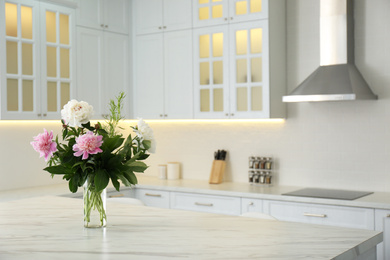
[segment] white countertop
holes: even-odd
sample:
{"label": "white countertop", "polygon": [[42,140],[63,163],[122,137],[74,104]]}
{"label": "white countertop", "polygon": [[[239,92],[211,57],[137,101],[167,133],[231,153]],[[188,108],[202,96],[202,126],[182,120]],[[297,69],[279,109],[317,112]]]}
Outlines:
{"label": "white countertop", "polygon": [[339,260],[352,259],[358,254],[363,254],[371,250],[382,241],[382,232],[341,228],[239,217],[214,214],[119,204],[111,201],[107,202],[108,223],[106,229],[83,229],[83,209],[82,200],[55,196],[45,196],[0,202],[0,259],[38,259],[42,260],[49,259],[153,259],[286,259],[335,259]]}
{"label": "white countertop", "polygon": [[[207,180],[189,180],[185,179],[173,180],[161,180],[156,177],[150,176],[139,175],[137,175],[138,181],[137,187],[142,188],[181,192],[188,192],[202,194],[230,196],[236,196],[241,197],[274,200],[297,202],[313,203],[320,204],[370,208],[385,209],[390,210],[390,192],[376,192],[370,195],[354,200],[341,200],[303,197],[289,196],[283,196],[282,194],[304,188],[305,187],[283,186],[276,185],[264,186],[257,186],[244,183],[224,182],[220,184],[209,184]],[[71,194],[68,188],[68,183],[64,181],[64,183],[40,187],[29,188],[17,190],[4,191],[0,192],[0,202],[5,201],[44,195],[58,195]],[[127,187],[121,185],[121,189],[127,189]],[[114,189],[110,185],[108,189]],[[79,192],[83,191],[80,187]]]}
{"label": "white countertop", "polygon": [[252,185],[248,183],[244,183],[224,182],[220,184],[209,184],[207,180],[188,180],[184,179],[174,180],[161,180],[155,177],[138,175],[138,183],[137,187],[142,188],[194,193],[215,195],[234,196],[249,198],[253,198],[273,200],[278,200],[296,202],[300,202],[333,205],[359,207],[369,208],[390,209],[390,193],[381,192],[377,192],[355,200],[342,200],[317,198],[290,196],[285,196],[281,194],[301,189],[306,187],[283,186],[273,185],[266,185],[262,186],[258,185]]}

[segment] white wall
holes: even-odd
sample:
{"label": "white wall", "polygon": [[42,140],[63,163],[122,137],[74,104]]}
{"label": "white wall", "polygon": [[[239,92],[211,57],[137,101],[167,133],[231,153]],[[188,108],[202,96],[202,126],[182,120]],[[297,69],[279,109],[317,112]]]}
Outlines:
{"label": "white wall", "polygon": [[[323,103],[288,104],[288,119],[283,122],[154,122],[149,123],[154,129],[157,141],[157,153],[151,156],[147,163],[151,165],[146,174],[157,175],[156,165],[170,161],[180,161],[183,166],[183,178],[198,179],[208,181],[214,150],[223,148],[228,150],[227,181],[247,182],[247,164],[249,155],[272,156],[277,160],[277,171],[274,182],[283,185],[382,191],[389,191],[390,181],[390,55],[389,47],[390,32],[387,28],[390,23],[390,0],[355,0],[355,29],[356,64],[373,90],[379,97],[379,101],[366,101]],[[22,187],[44,185],[61,182],[60,177],[52,180],[49,174],[41,170],[45,165],[28,143],[44,128],[60,131],[61,127],[59,122],[40,122],[18,123],[0,122],[0,190]],[[319,36],[318,29],[319,1],[307,0],[287,0],[288,17],[288,88],[290,92],[296,86],[319,65]]]}

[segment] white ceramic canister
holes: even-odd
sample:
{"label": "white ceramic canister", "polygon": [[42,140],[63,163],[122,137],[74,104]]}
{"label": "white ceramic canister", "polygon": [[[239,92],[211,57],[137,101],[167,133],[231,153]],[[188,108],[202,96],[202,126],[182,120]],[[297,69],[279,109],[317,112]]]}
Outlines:
{"label": "white ceramic canister", "polygon": [[180,179],[180,163],[176,162],[169,162],[167,165],[167,178],[171,180],[178,179]]}

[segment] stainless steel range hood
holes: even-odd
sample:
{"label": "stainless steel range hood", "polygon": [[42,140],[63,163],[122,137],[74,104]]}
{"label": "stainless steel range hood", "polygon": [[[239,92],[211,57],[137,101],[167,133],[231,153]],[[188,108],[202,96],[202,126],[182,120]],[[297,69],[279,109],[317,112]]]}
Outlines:
{"label": "stainless steel range hood", "polygon": [[372,91],[363,77],[354,64],[354,51],[353,0],[320,0],[320,65],[315,71],[287,96],[283,96],[283,102],[329,101],[351,100],[364,99],[377,99],[377,97]]}

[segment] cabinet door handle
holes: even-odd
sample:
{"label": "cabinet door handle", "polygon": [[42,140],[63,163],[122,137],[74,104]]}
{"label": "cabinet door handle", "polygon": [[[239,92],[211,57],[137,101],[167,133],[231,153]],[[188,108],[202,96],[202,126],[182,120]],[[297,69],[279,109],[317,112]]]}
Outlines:
{"label": "cabinet door handle", "polygon": [[211,207],[214,205],[211,203],[203,203],[195,202],[194,204],[198,206],[204,206]]}
{"label": "cabinet door handle", "polygon": [[255,203],[251,202],[250,201],[249,206],[253,206],[254,204]]}
{"label": "cabinet door handle", "polygon": [[108,28],[108,25],[105,25],[105,28]]}
{"label": "cabinet door handle", "polygon": [[159,28],[158,26],[158,29],[162,29],[161,25]]}
{"label": "cabinet door handle", "polygon": [[116,195],[110,195],[109,198],[115,198],[120,197],[124,197],[124,194],[118,194]]}
{"label": "cabinet door handle", "polygon": [[390,214],[386,214],[388,215],[385,217],[390,218]]}
{"label": "cabinet door handle", "polygon": [[229,18],[224,18],[225,21],[229,20],[227,19]]}
{"label": "cabinet door handle", "polygon": [[38,114],[38,117],[41,117],[41,114]]}
{"label": "cabinet door handle", "polygon": [[102,27],[104,27],[104,24],[99,25]]}
{"label": "cabinet door handle", "polygon": [[303,213],[304,216],[313,217],[325,218],[328,216],[325,214],[319,214],[307,213]]}
{"label": "cabinet door handle", "polygon": [[48,114],[43,114],[44,117],[48,116],[46,115]]}
{"label": "cabinet door handle", "polygon": [[168,27],[164,26],[163,25],[163,29],[166,29]]}
{"label": "cabinet door handle", "polygon": [[161,194],[157,194],[145,193],[146,196],[159,197],[161,197]]}

